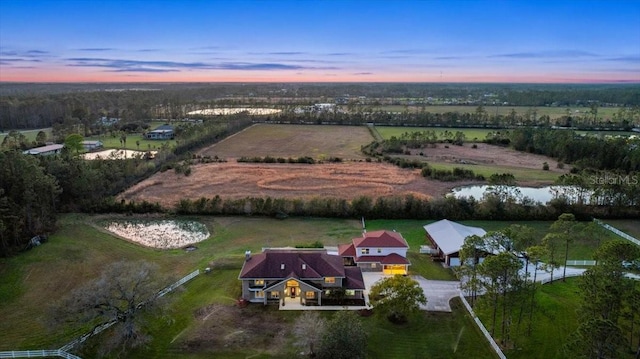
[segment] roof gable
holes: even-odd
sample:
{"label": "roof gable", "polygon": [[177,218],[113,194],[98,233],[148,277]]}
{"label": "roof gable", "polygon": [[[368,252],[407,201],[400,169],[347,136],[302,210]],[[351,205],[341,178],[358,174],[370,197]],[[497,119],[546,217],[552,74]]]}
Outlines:
{"label": "roof gable", "polygon": [[395,232],[383,230],[377,230],[379,231],[368,232],[363,234],[363,237],[354,238],[353,241],[355,248],[376,247],[408,248],[409,247],[406,241],[399,232]]}
{"label": "roof gable", "polygon": [[485,235],[486,231],[481,228],[477,227],[466,226],[455,222],[444,219],[430,224],[423,227],[425,230],[446,256],[447,255],[460,251],[466,237],[476,235],[481,237]]}
{"label": "roof gable", "polygon": [[239,278],[283,278],[314,279],[328,277],[345,277],[343,259],[339,256],[327,254],[325,251],[283,250],[266,250],[263,252],[255,255],[246,260],[240,274]]}

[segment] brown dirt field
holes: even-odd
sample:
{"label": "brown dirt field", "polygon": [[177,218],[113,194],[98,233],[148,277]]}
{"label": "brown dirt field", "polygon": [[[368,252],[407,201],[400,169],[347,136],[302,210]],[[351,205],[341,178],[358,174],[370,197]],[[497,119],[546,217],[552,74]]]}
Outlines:
{"label": "brown dirt field", "polygon": [[263,156],[281,157],[286,158],[308,156],[318,159],[322,157],[339,157],[345,159],[362,159],[366,157],[360,152],[360,147],[374,141],[366,126],[333,126],[256,124],[242,131],[200,151],[200,155],[217,156],[221,158],[231,158]]}
{"label": "brown dirt field", "polygon": [[242,309],[234,306],[219,305],[215,304],[197,310],[194,315],[198,323],[197,330],[193,331],[180,341],[179,349],[192,353],[213,352],[231,352],[241,350],[248,350],[259,347],[261,352],[277,354],[290,338],[289,329],[292,324],[271,314],[266,309],[250,306]]}
{"label": "brown dirt field", "polygon": [[410,170],[383,163],[350,162],[327,164],[257,164],[228,162],[203,164],[192,166],[192,173],[189,177],[170,171],[159,173],[135,185],[120,196],[127,200],[145,200],[159,203],[164,206],[173,206],[182,198],[197,199],[203,197],[210,198],[216,196],[235,199],[249,197],[295,198],[308,199],[315,197],[329,197],[351,199],[364,195],[372,197],[411,194],[420,197],[429,197],[442,195],[458,183],[449,183],[427,180],[420,176],[420,170]]}
{"label": "brown dirt field", "polygon": [[[549,163],[551,169],[556,170],[557,161],[548,157],[529,153],[521,152],[508,148],[481,143],[478,143],[476,149],[472,148],[472,144],[465,144],[462,146],[449,145],[449,149],[440,144],[435,148],[427,148],[420,150],[412,150],[416,154],[423,152],[423,158],[429,162],[438,162],[467,164],[490,165],[509,167],[527,168],[537,170],[541,169],[541,164],[545,161]],[[566,164],[563,173],[568,173],[571,167]]]}

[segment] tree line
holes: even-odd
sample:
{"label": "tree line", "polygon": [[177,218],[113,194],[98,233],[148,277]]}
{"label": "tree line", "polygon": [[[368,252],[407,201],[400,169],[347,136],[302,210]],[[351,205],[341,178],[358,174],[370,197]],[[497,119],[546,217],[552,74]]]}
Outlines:
{"label": "tree line", "polygon": [[[58,156],[38,156],[26,155],[17,149],[4,149],[0,151],[0,256],[6,256],[26,248],[31,238],[37,235],[45,235],[55,231],[55,220],[59,212],[82,212],[95,213],[115,208],[111,204],[114,196],[136,183],[173,163],[177,163],[183,158],[192,158],[191,150],[219,140],[250,125],[252,121],[247,117],[235,115],[227,118],[227,122],[210,122],[186,131],[180,143],[174,148],[163,147],[153,158],[138,156],[133,158],[116,160],[108,159],[84,160],[77,155],[76,151],[65,147],[62,154]],[[133,211],[151,212],[160,210],[159,205],[148,203],[135,204]]]}

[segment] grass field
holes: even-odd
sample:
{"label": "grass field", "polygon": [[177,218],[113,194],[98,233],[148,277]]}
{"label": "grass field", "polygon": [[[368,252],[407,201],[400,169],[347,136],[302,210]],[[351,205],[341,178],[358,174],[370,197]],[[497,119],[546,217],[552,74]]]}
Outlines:
{"label": "grass field", "polygon": [[222,158],[231,158],[263,156],[284,157],[282,158],[309,156],[316,159],[332,157],[339,157],[343,159],[364,159],[365,157],[360,151],[361,146],[368,144],[374,140],[366,127],[362,126],[333,126],[256,124],[220,142],[202,150],[200,154],[212,156],[216,155]]}
{"label": "grass field", "polygon": [[[139,133],[135,134],[128,134],[124,149],[145,151],[148,150],[156,151],[160,149],[164,143],[168,143],[170,147],[174,147],[176,143],[176,140],[169,140],[165,141],[159,140],[150,140],[146,139]],[[107,135],[103,136],[87,137],[85,140],[98,140],[103,142],[104,149],[122,149],[123,146],[120,142],[120,136],[112,136]],[[139,146],[135,143],[139,141]]]}
{"label": "grass field", "polygon": [[[538,107],[516,106],[493,106],[487,105],[483,107],[487,113],[491,115],[509,115],[512,109],[521,115],[525,115],[528,110],[536,111],[537,117],[544,115],[548,115],[552,120],[566,115],[567,111],[567,107]],[[444,113],[448,112],[471,113],[476,113],[477,105],[466,106],[462,105],[432,105],[430,106],[425,106],[425,111],[432,113]],[[388,106],[373,107],[373,110],[379,110],[393,112],[401,112],[406,109],[411,112],[420,112],[422,107],[418,106],[386,105]],[[598,109],[598,118],[611,118],[620,109],[616,107],[602,107]],[[569,107],[571,115],[589,116],[589,108],[581,107]]]}
{"label": "grass field", "polygon": [[533,169],[517,167],[496,165],[483,165],[485,164],[474,165],[451,163],[445,163],[429,162],[429,165],[434,168],[440,170],[452,170],[455,168],[461,168],[471,170],[476,174],[482,175],[488,179],[492,174],[501,173],[512,173],[517,181],[522,184],[529,183],[539,184],[544,183],[552,183],[559,177],[560,173],[538,169]]}
{"label": "grass field", "polygon": [[[485,139],[489,133],[497,131],[492,129],[472,128],[464,128],[442,127],[407,127],[385,126],[376,126],[376,129],[384,139],[389,139],[393,136],[399,138],[402,134],[407,133],[426,131],[433,130],[440,137],[446,131],[454,133],[458,131],[463,132],[465,135],[468,142],[479,142]],[[508,130],[496,130],[503,132]]]}
{"label": "grass field", "polygon": [[[26,137],[27,141],[32,142],[36,140],[36,137],[40,130],[45,132],[47,136],[47,140],[50,141],[52,140],[52,128],[50,127],[48,128],[39,129],[31,130],[25,130],[19,131]],[[0,144],[8,134],[9,130],[5,130],[7,131],[0,133]]]}
{"label": "grass field", "polygon": [[[209,355],[242,359],[247,356],[277,357],[295,354],[285,342],[283,351],[275,352],[256,346],[201,352],[187,345],[209,331],[209,325],[215,325],[217,316],[198,319],[196,312],[213,305],[228,309],[240,291],[237,277],[245,250],[260,252],[262,247],[308,244],[318,240],[327,245],[346,243],[361,234],[361,221],[312,218],[290,218],[285,220],[251,217],[209,217],[193,218],[206,224],[213,237],[199,243],[196,251],[150,249],[116,238],[91,224],[101,223],[106,216],[66,215],[61,218],[58,231],[44,245],[14,257],[0,259],[0,333],[0,350],[56,348],[82,333],[85,328],[75,326],[53,331],[47,329],[48,307],[72,289],[97,276],[107,264],[120,260],[146,260],[159,264],[160,274],[171,277],[168,283],[196,269],[210,266],[214,269],[211,274],[199,276],[181,290],[171,295],[170,322],[162,318],[148,318],[155,338],[148,348],[132,353],[131,358],[169,358],[174,357],[203,358]],[[370,358],[409,358],[423,352],[434,358],[477,357],[492,357],[484,341],[478,334],[473,324],[458,303],[453,303],[454,311],[451,315],[426,313],[423,319],[398,328],[372,317],[363,319],[371,338]],[[411,272],[435,280],[454,280],[452,272],[418,252],[420,245],[425,243],[424,226],[434,220],[366,220],[366,230],[394,229],[403,234],[410,246]],[[481,227],[488,231],[505,228],[513,222],[487,221],[463,221],[464,224]],[[570,258],[585,259],[585,251],[593,250],[591,244],[573,243]],[[525,222],[533,227],[538,238],[544,236],[551,222]],[[295,317],[288,317],[276,312],[263,314],[266,321],[294,321]],[[383,345],[380,341],[383,337],[394,338]],[[234,332],[241,331],[245,327],[237,327]],[[381,355],[387,349],[390,356]],[[230,320],[230,328],[237,324]]]}
{"label": "grass field", "polygon": [[630,235],[636,238],[636,239],[640,239],[640,220],[606,220],[605,222]]}

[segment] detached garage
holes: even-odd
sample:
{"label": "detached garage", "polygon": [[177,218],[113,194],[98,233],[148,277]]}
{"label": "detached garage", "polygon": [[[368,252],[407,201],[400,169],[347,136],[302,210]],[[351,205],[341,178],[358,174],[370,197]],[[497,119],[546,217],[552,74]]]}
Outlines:
{"label": "detached garage", "polygon": [[460,266],[459,252],[466,238],[473,235],[481,237],[485,235],[486,231],[478,227],[466,226],[446,219],[423,226],[426,232],[427,239],[432,246],[431,251],[432,255],[439,258],[448,266]]}

